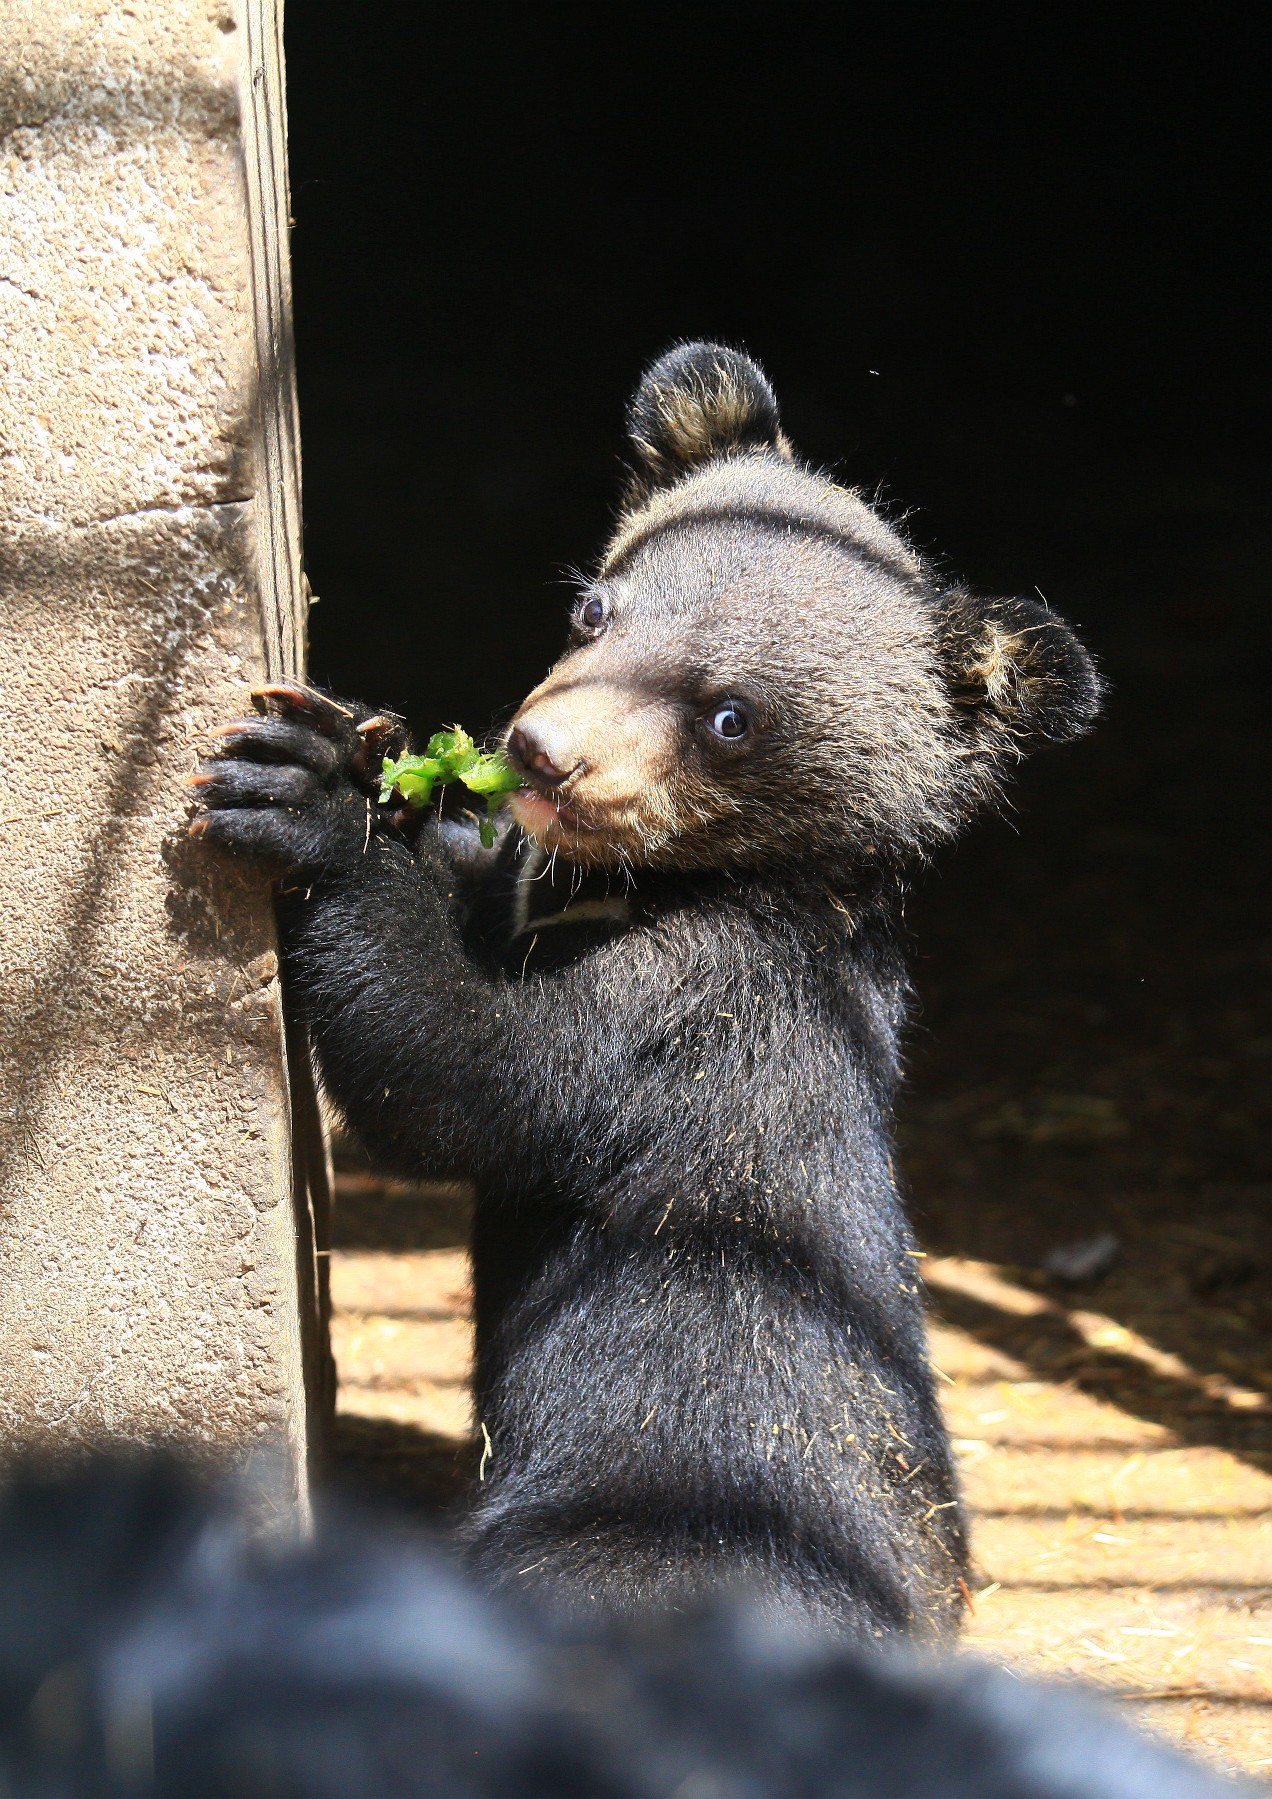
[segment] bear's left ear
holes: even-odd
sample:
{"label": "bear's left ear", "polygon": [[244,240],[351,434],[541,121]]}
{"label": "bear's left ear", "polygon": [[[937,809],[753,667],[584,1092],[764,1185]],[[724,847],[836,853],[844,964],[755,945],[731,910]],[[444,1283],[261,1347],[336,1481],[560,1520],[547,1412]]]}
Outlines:
{"label": "bear's left ear", "polygon": [[1084,734],[1094,723],[1100,708],[1104,685],[1092,659],[1070,627],[1045,606],[1026,599],[985,599],[957,590],[942,597],[938,625],[938,641],[955,702],[973,738],[974,750],[990,755],[1021,755],[1045,742],[1065,742]]}
{"label": "bear's left ear", "polygon": [[772,449],[789,458],[790,446],[780,429],[777,402],[763,370],[745,354],[716,343],[692,342],[676,346],[656,361],[644,375],[629,406],[628,429],[637,461],[629,501],[641,499],[715,457],[756,449]]}

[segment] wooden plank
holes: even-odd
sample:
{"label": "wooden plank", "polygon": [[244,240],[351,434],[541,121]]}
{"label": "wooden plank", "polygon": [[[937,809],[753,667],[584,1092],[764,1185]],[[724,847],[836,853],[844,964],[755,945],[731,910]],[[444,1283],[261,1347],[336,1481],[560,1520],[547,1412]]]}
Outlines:
{"label": "wooden plank", "polygon": [[[309,590],[303,571],[301,464],[289,247],[290,222],[282,0],[241,0],[243,54],[239,69],[240,109],[247,202],[248,254],[256,360],[253,432],[256,474],[255,567],[266,669],[271,677],[302,676],[306,669]],[[319,1103],[310,1045],[301,1027],[288,1020],[285,1048],[292,1141],[299,1314],[308,1405],[307,1448],[310,1457],[326,1452],[335,1403],[335,1367],[329,1344],[330,1306],[328,1271],[333,1194],[331,1156]]]}

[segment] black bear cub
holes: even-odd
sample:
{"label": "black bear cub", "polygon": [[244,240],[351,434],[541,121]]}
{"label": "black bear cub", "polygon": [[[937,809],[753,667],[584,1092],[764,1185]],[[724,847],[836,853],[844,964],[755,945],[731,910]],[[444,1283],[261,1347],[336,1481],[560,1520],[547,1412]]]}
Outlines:
{"label": "black bear cub", "polygon": [[617,530],[574,608],[571,648],[517,713],[504,741],[524,783],[509,803],[514,826],[487,855],[459,824],[418,827],[375,797],[380,756],[406,742],[398,720],[284,683],[256,696],[262,716],[229,727],[202,775],[196,833],[271,864],[284,880],[288,991],[309,1024],[327,1087],[372,1155],[396,1170],[469,1179],[475,1184],[476,1414],[486,1452],[465,1539],[485,1580],[571,1609],[681,1603],[733,1579],[770,1606],[864,1638],[955,1629],[966,1574],[963,1520],[927,1357],[917,1264],[893,1165],[890,1122],[906,996],[898,907],[908,873],[996,792],[1009,765],[1035,744],[1077,736],[1097,713],[1099,678],[1072,632],[1042,605],[948,588],[861,498],[793,459],[765,375],[742,354],[713,344],[673,349],[644,376],[630,413],[635,469]]}

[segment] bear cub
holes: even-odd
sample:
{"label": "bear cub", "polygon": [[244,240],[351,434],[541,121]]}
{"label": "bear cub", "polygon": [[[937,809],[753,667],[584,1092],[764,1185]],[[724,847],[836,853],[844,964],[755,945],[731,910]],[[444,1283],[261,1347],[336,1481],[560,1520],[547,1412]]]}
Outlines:
{"label": "bear cub", "polygon": [[419,821],[376,800],[379,759],[407,743],[400,720],[284,682],[255,696],[261,716],[229,726],[201,775],[196,834],[271,866],[281,879],[288,996],[307,1022],[327,1088],[370,1153],[386,1168],[475,1185],[476,1419],[486,1451],[464,1535],[469,1560],[487,1582],[569,1610],[683,1604],[732,1580],[769,1607],[860,1638],[951,1633],[965,1594],[965,1528],[928,1360],[915,1250],[893,1168],[891,1118],[907,989],[900,940],[900,897],[913,869],[995,795],[1012,763],[1037,744],[1074,738],[1094,721],[1101,688],[1090,659],[1067,626],[1041,604],[949,588],[864,500],[794,458],[762,371],[736,350],[699,342],[674,348],[646,373],[629,411],[634,468],[617,529],[575,604],[569,650],[520,708],[503,741],[524,783],[510,800],[511,827],[488,853],[462,822]]}

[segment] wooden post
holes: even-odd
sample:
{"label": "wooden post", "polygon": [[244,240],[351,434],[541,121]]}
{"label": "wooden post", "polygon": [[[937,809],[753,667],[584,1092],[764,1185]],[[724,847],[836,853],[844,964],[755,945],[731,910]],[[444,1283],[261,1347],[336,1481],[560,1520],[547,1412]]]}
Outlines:
{"label": "wooden post", "polygon": [[0,1445],[62,1454],[82,1445],[164,1441],[217,1462],[281,1449],[282,1497],[306,1509],[308,1448],[331,1394],[320,1286],[327,1166],[306,1054],[294,1044],[289,1078],[272,911],[265,884],[186,840],[184,783],[208,729],[243,710],[251,682],[302,670],[306,601],[300,569],[298,451],[291,347],[280,20],[273,0],[8,1],[0,23],[0,1005]]}

